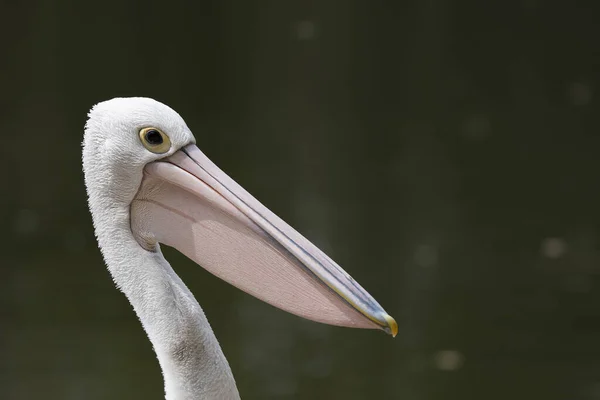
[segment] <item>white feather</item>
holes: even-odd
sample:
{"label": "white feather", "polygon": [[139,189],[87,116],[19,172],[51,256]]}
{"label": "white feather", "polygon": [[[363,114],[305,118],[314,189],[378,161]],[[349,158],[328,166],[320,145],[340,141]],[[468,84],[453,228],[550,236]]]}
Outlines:
{"label": "white feather", "polygon": [[[144,165],[170,155],[178,149],[196,141],[183,120],[175,111],[163,104],[147,98],[119,98],[97,104],[90,112],[83,140],[83,165],[89,205],[99,246],[116,286],[127,296],[153,345],[164,376],[166,400],[208,399],[237,399],[239,396],[232,373],[215,336],[202,310],[192,294],[164,258],[158,246],[156,252],[145,251],[136,241],[130,227],[130,204],[136,194],[142,179]],[[171,151],[162,155],[153,154],[145,150],[138,137],[139,130],[150,125],[169,133],[172,144]]]}

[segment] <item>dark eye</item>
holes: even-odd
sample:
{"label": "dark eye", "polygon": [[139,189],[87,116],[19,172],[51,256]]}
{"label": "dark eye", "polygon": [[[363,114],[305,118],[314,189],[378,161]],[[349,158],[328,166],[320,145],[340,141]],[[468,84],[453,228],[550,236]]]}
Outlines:
{"label": "dark eye", "polygon": [[163,137],[157,130],[153,129],[151,130],[150,130],[145,133],[145,137],[147,142],[152,145],[158,145],[163,143]]}
{"label": "dark eye", "polygon": [[149,127],[140,130],[139,135],[141,141],[145,148],[151,152],[158,154],[162,154],[168,152],[171,146],[170,138],[167,135],[157,128]]}

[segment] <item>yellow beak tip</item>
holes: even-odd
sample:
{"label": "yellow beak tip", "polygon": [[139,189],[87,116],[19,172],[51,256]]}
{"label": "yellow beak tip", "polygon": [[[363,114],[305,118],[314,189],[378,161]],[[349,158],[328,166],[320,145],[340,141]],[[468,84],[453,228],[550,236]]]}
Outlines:
{"label": "yellow beak tip", "polygon": [[388,327],[388,333],[389,333],[394,337],[397,335],[398,331],[398,326],[394,318],[389,315],[386,314],[384,317],[387,323]]}

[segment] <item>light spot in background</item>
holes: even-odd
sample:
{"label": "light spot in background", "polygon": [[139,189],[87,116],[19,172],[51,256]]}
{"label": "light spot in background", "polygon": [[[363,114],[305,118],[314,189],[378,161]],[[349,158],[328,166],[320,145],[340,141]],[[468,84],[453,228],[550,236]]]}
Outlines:
{"label": "light spot in background", "polygon": [[463,128],[462,128],[464,136],[470,139],[477,140],[481,140],[487,138],[491,135],[491,124],[488,118],[484,115],[479,114],[467,117],[463,124]]}
{"label": "light spot in background", "polygon": [[461,368],[464,362],[464,356],[459,352],[455,350],[444,350],[436,353],[434,357],[434,360],[436,368],[446,371],[453,371]]}
{"label": "light spot in background", "polygon": [[568,90],[568,97],[570,101],[573,105],[580,106],[586,105],[590,103],[593,95],[592,88],[587,84],[580,82],[574,82],[569,85]]}
{"label": "light spot in background", "polygon": [[541,246],[541,252],[542,256],[553,259],[557,259],[565,254],[567,250],[567,246],[564,240],[560,238],[547,238],[542,241]]}
{"label": "light spot in background", "polygon": [[583,398],[586,399],[600,399],[600,382],[594,382],[583,388]]}
{"label": "light spot in background", "polygon": [[18,211],[14,221],[14,230],[16,234],[21,235],[28,235],[33,233],[37,231],[39,227],[39,219],[37,215],[34,211],[27,209],[22,209]]}
{"label": "light spot in background", "polygon": [[438,259],[437,249],[433,246],[429,245],[421,245],[417,247],[417,248],[414,254],[414,262],[418,265],[424,267],[429,267],[433,266],[437,263]]}
{"label": "light spot in background", "polygon": [[301,21],[296,24],[295,29],[295,33],[298,40],[310,40],[316,38],[317,31],[315,23],[306,19],[305,21]]}

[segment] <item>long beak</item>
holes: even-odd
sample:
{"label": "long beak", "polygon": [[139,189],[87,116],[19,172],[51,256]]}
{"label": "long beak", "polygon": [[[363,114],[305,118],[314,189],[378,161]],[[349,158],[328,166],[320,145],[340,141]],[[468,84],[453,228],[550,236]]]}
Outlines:
{"label": "long beak", "polygon": [[381,329],[395,336],[398,329],[395,320],[356,282],[339,266],[319,249],[264,206],[216,166],[194,145],[188,145],[169,157],[146,166],[141,187],[131,207],[132,228],[141,244],[150,249],[158,242],[174,247],[210,272],[242,290],[281,309],[308,319],[333,325],[362,328]]}

